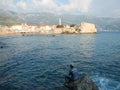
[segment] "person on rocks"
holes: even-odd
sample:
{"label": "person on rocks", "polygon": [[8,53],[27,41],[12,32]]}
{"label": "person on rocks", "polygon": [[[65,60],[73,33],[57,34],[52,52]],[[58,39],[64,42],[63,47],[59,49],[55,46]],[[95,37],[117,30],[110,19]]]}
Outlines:
{"label": "person on rocks", "polygon": [[69,75],[67,76],[65,76],[65,83],[68,83],[73,82],[77,80],[78,80],[78,72],[77,68],[75,68],[73,64],[70,64],[70,68]]}

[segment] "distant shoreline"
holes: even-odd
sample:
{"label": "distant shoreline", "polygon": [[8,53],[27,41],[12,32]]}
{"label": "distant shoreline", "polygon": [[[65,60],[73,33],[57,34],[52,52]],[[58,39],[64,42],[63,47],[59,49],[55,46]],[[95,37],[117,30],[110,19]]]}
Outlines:
{"label": "distant shoreline", "polygon": [[18,33],[14,32],[9,32],[11,33],[0,33],[0,37],[10,36],[14,36],[18,35],[21,36],[34,35],[54,35],[67,34],[97,34],[95,33],[67,33],[69,32],[65,33],[67,32],[63,33],[47,33],[33,32],[28,32],[24,33],[16,32]]}
{"label": "distant shoreline", "polygon": [[0,37],[9,36],[13,36],[17,35],[22,36],[29,35],[33,35],[42,34],[38,32],[29,32],[22,34],[24,33],[16,32],[18,33],[15,32],[3,33],[0,32]]}
{"label": "distant shoreline", "polygon": [[29,25],[25,24],[18,25],[8,26],[1,26],[0,29],[0,36],[5,36],[18,35],[22,35],[22,36],[26,35],[41,34],[41,35],[48,34],[87,34],[96,33],[97,31],[96,25],[91,23],[81,22],[80,24],[72,25],[74,26],[68,25],[64,25],[66,26],[60,25],[42,25],[38,27],[38,26]]}

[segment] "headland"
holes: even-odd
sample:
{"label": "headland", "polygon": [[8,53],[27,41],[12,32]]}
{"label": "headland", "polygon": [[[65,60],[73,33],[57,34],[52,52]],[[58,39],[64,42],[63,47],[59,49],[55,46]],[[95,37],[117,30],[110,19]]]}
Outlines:
{"label": "headland", "polygon": [[23,35],[23,36],[27,34],[27,35],[31,34],[29,35],[34,34],[81,34],[85,33],[83,34],[90,33],[95,33],[97,32],[96,25],[91,23],[81,22],[80,24],[72,25],[60,25],[62,24],[56,25],[48,25],[42,24],[39,26],[29,25],[25,23],[26,24],[18,24],[10,26],[0,26],[0,36],[4,36],[17,35]]}

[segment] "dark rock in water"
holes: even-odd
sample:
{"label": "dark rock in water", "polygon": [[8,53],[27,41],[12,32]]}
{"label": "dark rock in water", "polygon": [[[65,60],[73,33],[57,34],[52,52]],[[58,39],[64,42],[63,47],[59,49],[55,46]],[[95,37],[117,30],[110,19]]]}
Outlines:
{"label": "dark rock in water", "polygon": [[52,35],[54,37],[57,35]]}
{"label": "dark rock in water", "polygon": [[5,43],[1,42],[0,43],[0,47],[1,49],[5,47],[7,45]]}
{"label": "dark rock in water", "polygon": [[92,80],[92,78],[91,80],[89,76],[85,76],[81,78],[79,83],[77,83],[77,87],[78,89],[76,90],[99,90],[97,86]]}
{"label": "dark rock in water", "polygon": [[85,76],[76,81],[65,85],[65,86],[60,87],[55,90],[99,90],[97,86],[92,80],[89,76]]}
{"label": "dark rock in water", "polygon": [[3,46],[0,46],[0,48],[3,48]]}

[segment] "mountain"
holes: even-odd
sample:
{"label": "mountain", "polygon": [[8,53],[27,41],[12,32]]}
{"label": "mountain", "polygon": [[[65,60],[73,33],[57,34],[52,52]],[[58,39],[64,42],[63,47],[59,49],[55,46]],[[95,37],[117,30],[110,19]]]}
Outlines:
{"label": "mountain", "polygon": [[13,25],[19,22],[15,21],[17,20],[12,19],[9,17],[4,16],[0,16],[0,25]]}
{"label": "mountain", "polygon": [[18,14],[14,12],[6,10],[1,10],[0,8],[0,25],[11,25],[18,24],[22,22],[22,20],[20,19]]}
{"label": "mountain", "polygon": [[81,22],[87,22],[96,24],[97,28],[101,29],[102,31],[102,29],[107,30],[120,30],[120,18],[114,18],[100,17],[90,16],[78,15],[70,14],[72,15],[68,14],[64,14],[60,15],[51,13],[47,13],[43,12],[45,13],[29,13],[22,15],[24,16],[20,15],[23,17],[24,17],[24,21],[29,24],[35,25],[46,24],[50,25],[53,24],[58,24],[58,19],[60,16],[62,20],[62,24],[66,25],[69,24],[67,25],[73,24],[77,24]]}
{"label": "mountain", "polygon": [[50,25],[54,24],[58,24],[58,19],[60,16],[62,20],[62,24],[66,25],[69,24],[67,25],[73,24],[77,24],[81,22],[87,22],[96,24],[97,28],[100,30],[119,30],[120,32],[120,18],[103,17],[89,16],[82,15],[68,14],[63,14],[59,15],[61,14],[49,13],[45,12],[37,13],[17,13],[12,11],[4,10],[0,10],[0,18],[1,18],[3,18],[3,20],[2,21],[5,21],[3,22],[1,22],[1,19],[0,20],[0,24],[3,23],[5,24],[6,21],[8,23],[13,23],[11,22],[18,23],[26,23],[32,25],[37,25],[46,24]]}

